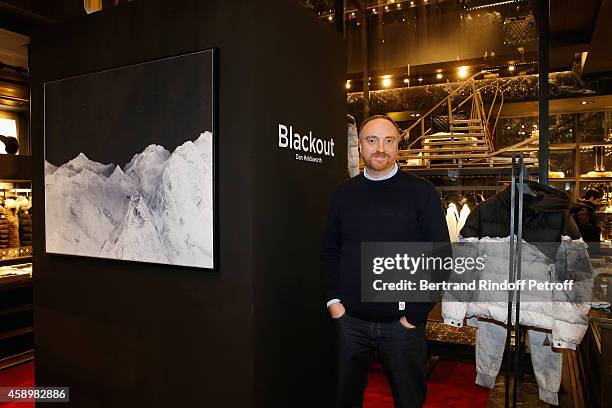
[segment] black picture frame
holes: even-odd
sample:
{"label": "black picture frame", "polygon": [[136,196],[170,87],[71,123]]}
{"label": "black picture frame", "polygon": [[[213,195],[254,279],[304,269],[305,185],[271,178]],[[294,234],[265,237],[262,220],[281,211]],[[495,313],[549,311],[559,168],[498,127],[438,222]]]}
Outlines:
{"label": "black picture frame", "polygon": [[[219,48],[209,48],[200,50],[69,77],[43,83],[44,113],[45,254],[54,256],[85,257],[115,261],[160,264],[178,268],[197,269],[214,272],[219,268],[218,142],[219,138]],[[206,225],[197,226],[206,229],[211,247],[210,258],[200,264],[192,252],[182,263],[179,250],[174,261],[164,262],[157,259],[141,259],[96,255],[88,251],[62,251],[50,247],[50,238],[55,236],[50,224],[49,192],[46,184],[55,171],[47,176],[47,163],[67,165],[81,145],[85,150],[99,154],[101,163],[110,163],[124,171],[127,155],[133,154],[132,159],[155,143],[167,149],[169,162],[179,147],[184,147],[192,138],[167,131],[175,127],[182,130],[201,128],[200,136],[193,143],[202,157],[207,138],[199,144],[206,131],[210,131],[210,162],[203,161],[211,177],[207,202],[212,206]],[[97,138],[103,131],[118,130],[121,124],[127,124],[127,128],[139,130],[140,124],[143,132],[117,132],[120,139]],[[147,195],[138,189],[137,203],[150,204],[152,192]],[[154,227],[160,220],[159,213],[151,212]],[[116,148],[123,142],[131,147],[121,151]],[[137,81],[133,88],[123,86],[130,83],[130,79]],[[78,167],[76,161],[73,170],[84,172],[85,168]],[[191,228],[186,220],[180,219],[186,229]],[[111,142],[109,147],[99,146],[103,141]],[[116,236],[122,237],[127,228],[119,231]],[[110,168],[103,165],[98,168],[110,172]],[[207,211],[186,214],[200,216]],[[179,183],[192,177],[176,178]],[[127,72],[132,72],[127,79],[121,76]],[[166,135],[171,140],[161,140],[161,135]],[[109,180],[116,175],[103,174]],[[155,98],[168,98],[159,100],[159,107],[155,102]],[[130,203],[134,202],[135,195],[131,194]],[[157,123],[146,123],[148,118]],[[164,224],[164,230],[173,229]],[[108,159],[117,156],[116,162]],[[86,167],[92,164],[83,160]],[[198,110],[203,106],[204,115]],[[116,224],[118,217],[112,217]],[[193,245],[199,249],[203,245]],[[197,179],[196,174],[189,174]],[[80,101],[78,95],[84,96]]]}

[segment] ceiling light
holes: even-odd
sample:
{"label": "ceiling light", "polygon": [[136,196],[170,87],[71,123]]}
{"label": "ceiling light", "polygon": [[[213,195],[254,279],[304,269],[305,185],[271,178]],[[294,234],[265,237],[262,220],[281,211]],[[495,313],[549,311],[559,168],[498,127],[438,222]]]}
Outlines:
{"label": "ceiling light", "polygon": [[508,0],[504,1],[500,1],[495,3],[488,4],[472,7],[468,7],[465,9],[469,11],[476,10],[491,7],[493,7],[507,4],[520,2],[525,0]]}
{"label": "ceiling light", "polygon": [[468,67],[466,66],[462,66],[458,68],[458,76],[461,78],[466,78],[468,74]]}
{"label": "ceiling light", "polygon": [[441,79],[443,78],[443,74],[442,73],[438,73],[436,76],[437,79]]}
{"label": "ceiling light", "polygon": [[408,84],[409,83],[409,79],[407,77],[405,80],[404,78],[404,83]]}
{"label": "ceiling light", "polygon": [[345,87],[346,85],[346,89],[350,89],[351,87],[350,81],[347,81]]}
{"label": "ceiling light", "polygon": [[398,10],[399,9],[401,8],[401,4],[399,2],[397,5]]}
{"label": "ceiling light", "polygon": [[388,6],[385,6],[385,10],[388,10],[389,9]]}
{"label": "ceiling light", "polygon": [[509,71],[512,72],[515,70],[515,66],[514,65],[510,65],[508,68]]}
{"label": "ceiling light", "polygon": [[391,84],[391,78],[387,77],[383,79],[383,83],[382,81],[384,87],[389,87]]}
{"label": "ceiling light", "polygon": [[422,82],[423,80],[422,76],[421,78],[420,76],[418,79],[419,82]]}
{"label": "ceiling light", "polygon": [[331,15],[329,15],[328,18],[329,21],[332,21],[333,20],[333,16]]}

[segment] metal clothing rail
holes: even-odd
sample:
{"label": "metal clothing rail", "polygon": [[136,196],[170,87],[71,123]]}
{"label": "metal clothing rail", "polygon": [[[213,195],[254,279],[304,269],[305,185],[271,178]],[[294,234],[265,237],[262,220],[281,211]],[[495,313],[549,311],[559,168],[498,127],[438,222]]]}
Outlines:
{"label": "metal clothing rail", "polygon": [[[517,161],[517,154],[512,152],[511,189],[510,226],[510,241],[509,264],[508,282],[518,282],[521,278],[521,263],[522,240],[524,187],[526,171],[525,167],[524,154],[520,153]],[[523,336],[520,321],[520,285],[516,285],[516,290],[508,292],[507,319],[507,329],[505,349],[506,353],[505,388],[505,408],[510,407],[510,375],[513,371],[512,407],[517,408],[518,384],[521,379],[522,340]],[[512,364],[511,346],[512,322],[513,305],[515,309],[514,329],[515,333],[514,364]],[[516,196],[516,188],[517,182],[516,177],[517,171],[519,176],[518,181],[518,200]],[[515,222],[517,222],[517,233],[515,241]],[[516,207],[517,200],[518,202],[518,212]]]}

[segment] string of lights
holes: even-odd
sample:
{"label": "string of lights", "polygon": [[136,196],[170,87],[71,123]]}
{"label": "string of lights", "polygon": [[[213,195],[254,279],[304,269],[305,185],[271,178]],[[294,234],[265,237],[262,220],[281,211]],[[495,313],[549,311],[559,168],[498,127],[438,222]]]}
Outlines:
{"label": "string of lights", "polygon": [[[458,67],[455,71],[437,69],[433,75],[417,75],[413,76],[399,75],[395,76],[388,74],[377,76],[374,83],[382,86],[382,88],[401,87],[406,87],[416,82],[417,86],[421,85],[425,82],[425,78],[429,78],[429,82],[436,84],[440,83],[446,79],[449,82],[460,81],[477,72],[485,72],[498,75],[504,71],[508,74],[513,75],[517,73],[522,72],[529,67],[537,67],[538,61],[529,61],[527,62],[520,62],[496,65],[492,66],[480,66],[476,67],[462,66]],[[354,89],[354,84],[362,82],[358,80],[348,79],[345,86],[347,90]],[[369,77],[371,86],[373,77]]]}
{"label": "string of lights", "polygon": [[[377,14],[380,12],[388,12],[401,11],[407,9],[426,6],[430,6],[450,1],[448,0],[388,0],[380,4],[366,4],[365,10],[372,14]],[[491,3],[487,3],[471,6],[466,2],[463,7],[465,11],[472,11],[521,3],[526,3],[528,0],[508,0]],[[329,9],[330,10],[318,12],[319,17],[333,22],[335,18],[335,10]],[[344,18],[352,19],[357,18],[359,11],[356,7],[349,7],[344,12]]]}

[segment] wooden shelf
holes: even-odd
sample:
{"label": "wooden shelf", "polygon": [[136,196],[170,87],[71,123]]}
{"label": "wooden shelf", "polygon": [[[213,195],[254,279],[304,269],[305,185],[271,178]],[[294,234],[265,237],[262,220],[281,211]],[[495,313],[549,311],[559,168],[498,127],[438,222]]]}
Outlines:
{"label": "wooden shelf", "polygon": [[10,290],[20,286],[27,286],[32,284],[32,279],[31,275],[15,275],[13,276],[6,276],[0,277],[0,291],[6,290]]}
{"label": "wooden shelf", "polygon": [[589,178],[581,177],[579,180],[579,181],[584,182],[595,182],[599,181],[604,182],[611,182],[612,180],[612,178],[596,177],[598,178]]}
{"label": "wooden shelf", "polygon": [[0,356],[5,358],[0,361],[0,366],[10,365],[20,361],[24,361],[33,357],[27,355],[33,349],[33,342],[32,333],[34,333],[33,321],[32,280],[31,275],[6,276],[0,278],[0,295],[3,299],[2,306],[0,310],[0,320],[3,330],[0,334]]}
{"label": "wooden shelf", "polygon": [[7,368],[29,361],[34,360],[34,350],[28,350],[24,352],[13,356],[11,356],[0,360],[0,370]]}
{"label": "wooden shelf", "polygon": [[3,340],[27,334],[32,333],[34,332],[34,328],[31,326],[24,328],[20,329],[11,331],[10,332],[0,333],[0,340]]}
{"label": "wooden shelf", "polygon": [[[411,169],[409,165],[401,168],[402,169],[420,176],[444,176],[453,177],[476,176],[503,175],[510,175],[511,171],[511,167],[480,167],[448,168],[443,169],[433,168],[419,168]],[[538,174],[538,167],[527,167],[526,170],[528,174]]]}
{"label": "wooden shelf", "polygon": [[5,309],[0,310],[0,316],[3,316],[22,312],[27,311],[33,310],[33,305],[31,304],[28,304],[24,305],[11,308]]}
{"label": "wooden shelf", "polygon": [[31,156],[13,155],[0,155],[0,180],[21,181],[31,181],[33,174],[33,162]]}
{"label": "wooden shelf", "polygon": [[16,264],[32,263],[33,257],[31,256],[26,256],[28,257],[23,257],[15,258],[0,260],[0,267],[3,266],[18,265]]}

